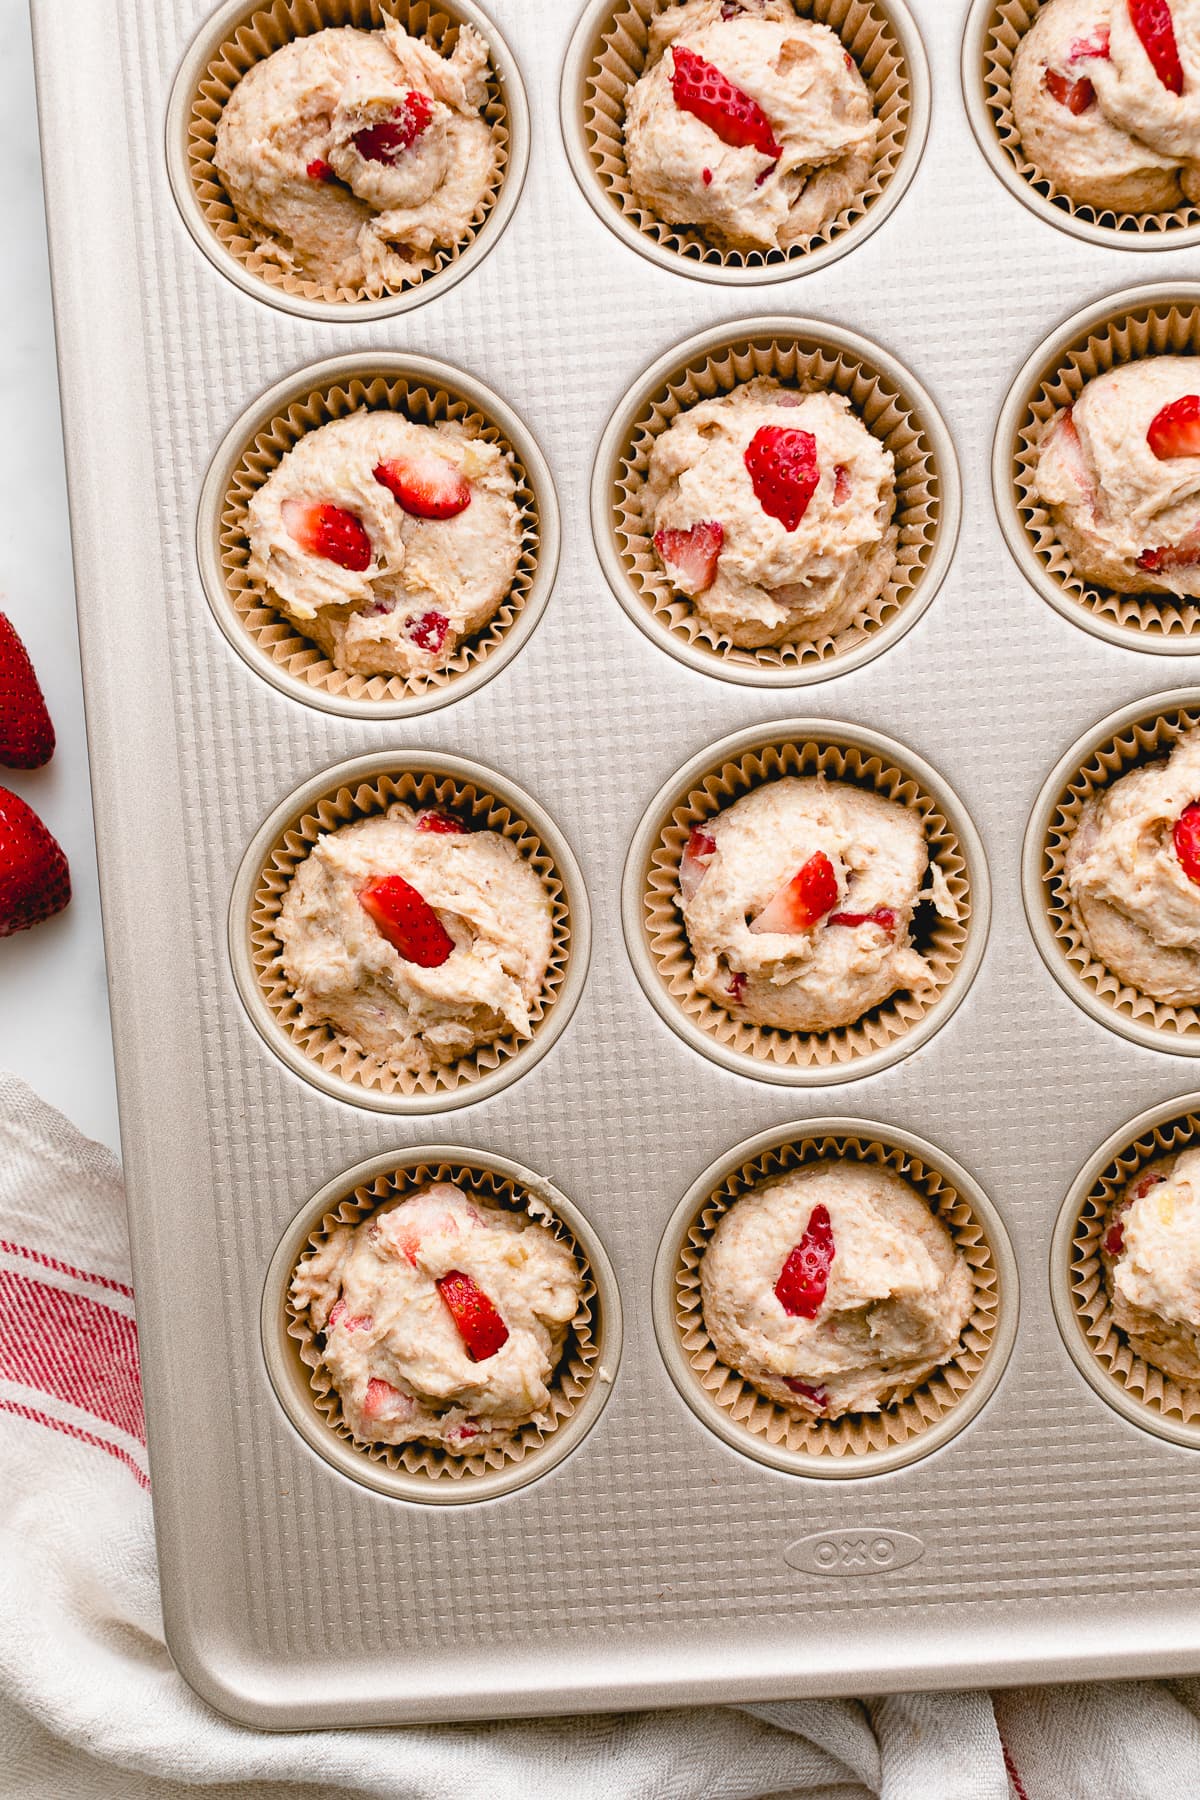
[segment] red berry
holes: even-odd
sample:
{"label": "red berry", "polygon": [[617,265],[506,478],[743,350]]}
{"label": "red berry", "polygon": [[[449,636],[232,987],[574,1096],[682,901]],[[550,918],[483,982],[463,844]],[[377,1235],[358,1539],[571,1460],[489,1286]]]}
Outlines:
{"label": "red berry", "polygon": [[680,886],[682,898],[685,904],[691,900],[701,883],[717,847],[716,840],[709,834],[697,827],[691,833],[681,860],[680,871]]}
{"label": "red berry", "polygon": [[369,1330],[373,1324],[373,1317],[369,1315],[361,1315],[347,1316],[345,1299],[340,1296],[330,1311],[326,1327],[331,1328],[340,1323],[347,1332],[359,1330]]}
{"label": "red berry", "polygon": [[0,764],[16,768],[29,769],[41,766],[49,760],[55,748],[55,733],[40,686],[25,647],[8,618],[0,612]]}
{"label": "red berry", "polygon": [[403,959],[424,968],[439,967],[450,957],[455,943],[433,909],[420,893],[398,874],[371,880],[358,894],[359,903],[372,919],[383,936]]}
{"label": "red berry", "polygon": [[823,1204],[813,1209],[802,1238],[788,1255],[775,1287],[775,1294],[785,1312],[794,1317],[815,1318],[825,1300],[828,1277],[836,1253],[829,1212]]}
{"label": "red berry", "polygon": [[1092,82],[1085,77],[1073,79],[1049,67],[1045,75],[1045,85],[1051,96],[1072,114],[1077,116],[1088,110],[1095,101],[1095,92]]}
{"label": "red berry", "polygon": [[715,581],[719,558],[724,542],[724,527],[719,521],[703,521],[687,529],[664,528],[654,534],[654,544],[661,560],[668,567],[674,581],[686,592],[693,595],[705,592]]}
{"label": "red berry", "polygon": [[416,618],[411,617],[405,620],[405,627],[411,640],[422,650],[432,654],[439,652],[443,646],[449,627],[449,618],[435,611],[431,611]]}
{"label": "red berry", "polygon": [[427,809],[418,814],[415,822],[418,832],[437,834],[468,834],[469,828],[457,818],[451,814],[433,809]]}
{"label": "red berry", "polygon": [[706,167],[702,171],[702,180],[705,187],[711,186],[713,179],[713,173],[710,168]]}
{"label": "red berry", "polygon": [[756,432],[744,454],[754,493],[764,512],[780,521],[788,532],[795,531],[803,519],[820,480],[816,438],[807,431],[765,425]]}
{"label": "red berry", "polygon": [[837,902],[838,888],[836,874],[829,858],[818,850],[773,897],[748,928],[755,933],[775,933],[792,935],[811,930]]}
{"label": "red berry", "polygon": [[362,1406],[363,1413],[370,1419],[385,1418],[406,1418],[413,1412],[414,1406],[412,1398],[381,1379],[372,1377],[368,1382]]}
{"label": "red berry", "polygon": [[1133,1199],[1143,1199],[1153,1187],[1164,1182],[1166,1178],[1162,1173],[1150,1173],[1142,1178],[1133,1190]]}
{"label": "red berry", "polygon": [[337,182],[338,178],[330,164],[322,158],[318,157],[311,160],[306,166],[306,174],[309,179],[315,182],[328,184]]}
{"label": "red berry", "polygon": [[767,116],[757,102],[733,83],[717,68],[685,46],[676,43],[671,50],[673,61],[672,90],[675,104],[682,110],[692,113],[724,143],[732,147],[753,147],[776,162],[782,153]]}
{"label": "red berry", "polygon": [[836,465],[834,473],[835,479],[833,500],[835,506],[840,506],[848,499],[851,489],[851,483],[848,469],[843,465]]}
{"label": "red berry", "polygon": [[469,1276],[459,1271],[451,1271],[437,1281],[439,1294],[450,1312],[468,1355],[475,1362],[486,1360],[496,1354],[508,1339],[508,1329],[493,1303]]}
{"label": "red berry", "polygon": [[841,911],[830,914],[827,923],[831,926],[841,926],[855,928],[869,924],[877,925],[890,937],[895,933],[896,917],[892,908],[880,907],[869,913],[849,912]]}
{"label": "red berry", "polygon": [[365,160],[393,165],[402,153],[411,147],[427,128],[433,117],[433,100],[418,90],[410,90],[403,101],[387,118],[354,134],[351,141],[355,149]]}
{"label": "red berry", "polygon": [[375,480],[389,489],[406,514],[423,519],[448,519],[465,510],[471,500],[471,487],[454,464],[430,451],[387,459],[373,470]]}
{"label": "red berry", "polygon": [[1103,1245],[1106,1252],[1112,1256],[1120,1255],[1124,1244],[1123,1225],[1118,1221],[1110,1227],[1104,1236]]}
{"label": "red berry", "polygon": [[1191,882],[1200,884],[1200,802],[1191,802],[1184,810],[1176,821],[1173,832],[1173,842],[1176,855],[1185,873]]}
{"label": "red berry", "polygon": [[329,503],[286,500],[281,507],[283,522],[290,536],[307,553],[321,557],[353,572],[365,571],[372,559],[371,541],[360,520],[353,513]]}
{"label": "red berry", "polygon": [[1147,431],[1147,442],[1153,454],[1160,460],[1200,455],[1200,395],[1191,394],[1183,396],[1163,407],[1152,421]]}
{"label": "red berry", "polygon": [[0,938],[40,923],[65,908],[71,897],[69,868],[62,849],[34,811],[19,797],[0,787]]}
{"label": "red berry", "polygon": [[1184,87],[1184,75],[1168,0],[1128,0],[1129,16],[1149,60],[1161,84],[1175,95],[1181,95]]}
{"label": "red berry", "polygon": [[1108,60],[1110,56],[1110,32],[1108,26],[1096,26],[1090,39],[1081,38],[1073,40],[1070,46],[1067,59],[1071,63],[1087,59]]}
{"label": "red berry", "polygon": [[826,1390],[820,1386],[812,1386],[796,1378],[784,1377],[785,1385],[794,1392],[812,1403],[817,1410],[824,1410],[828,1403],[828,1396]]}
{"label": "red berry", "polygon": [[735,1004],[741,1004],[743,999],[748,976],[743,972],[733,972],[726,992]]}

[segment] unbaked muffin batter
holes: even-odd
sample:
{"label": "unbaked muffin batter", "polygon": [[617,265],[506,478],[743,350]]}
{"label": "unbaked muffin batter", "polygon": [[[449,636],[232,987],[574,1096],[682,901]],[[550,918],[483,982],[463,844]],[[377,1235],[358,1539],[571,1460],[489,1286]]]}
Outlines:
{"label": "unbaked muffin batter", "polygon": [[1102,1240],[1102,1255],[1116,1323],[1137,1355],[1180,1382],[1200,1382],[1200,1149],[1190,1149],[1147,1165],[1130,1181],[1114,1207]]}

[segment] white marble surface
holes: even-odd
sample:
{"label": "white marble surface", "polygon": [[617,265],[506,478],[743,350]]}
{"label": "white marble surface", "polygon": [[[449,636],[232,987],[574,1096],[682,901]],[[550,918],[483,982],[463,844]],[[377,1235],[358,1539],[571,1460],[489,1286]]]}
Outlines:
{"label": "white marble surface", "polygon": [[24,0],[0,0],[0,38],[7,50],[0,62],[0,165],[7,170],[6,253],[0,260],[0,315],[4,320],[5,349],[0,361],[0,413],[7,426],[0,438],[0,608],[11,618],[32,656],[57,730],[58,748],[48,768],[30,772],[0,770],[0,781],[31,804],[62,843],[71,865],[74,895],[67,912],[33,930],[0,940],[0,1064],[16,1071],[88,1133],[116,1147],[118,1127],[95,859],[43,209],[28,11]]}

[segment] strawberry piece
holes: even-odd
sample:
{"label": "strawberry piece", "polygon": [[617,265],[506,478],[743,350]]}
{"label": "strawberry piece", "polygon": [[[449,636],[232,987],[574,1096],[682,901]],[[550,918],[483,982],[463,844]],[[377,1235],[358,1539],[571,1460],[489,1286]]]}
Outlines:
{"label": "strawberry piece", "polygon": [[702,180],[705,187],[711,186],[713,179],[713,171],[709,168],[705,167],[702,171]]}
{"label": "strawberry piece", "polygon": [[411,640],[421,649],[434,655],[442,649],[449,627],[449,618],[433,610],[418,617],[410,617],[405,620],[405,627]]}
{"label": "strawberry piece", "polygon": [[1050,95],[1073,115],[1077,116],[1087,111],[1095,102],[1095,90],[1091,81],[1085,77],[1073,79],[1049,67],[1045,74],[1045,85]]}
{"label": "strawberry piece", "polygon": [[344,1297],[339,1297],[330,1312],[327,1322],[327,1329],[341,1323],[346,1331],[369,1330],[373,1324],[373,1317],[369,1315],[356,1315],[348,1316]]}
{"label": "strawberry piece", "polygon": [[851,483],[848,470],[845,465],[836,465],[834,473],[835,479],[833,500],[835,506],[841,506],[848,499],[851,489]]}
{"label": "strawberry piece", "polygon": [[1163,407],[1152,421],[1147,431],[1147,442],[1154,456],[1160,460],[1200,455],[1200,395],[1191,394],[1183,396]]}
{"label": "strawberry piece", "polygon": [[1200,802],[1192,802],[1185,808],[1176,821],[1173,830],[1173,842],[1176,855],[1188,879],[1194,883],[1200,884]]}
{"label": "strawberry piece", "polygon": [[1138,566],[1150,572],[1163,572],[1200,565],[1200,526],[1196,526],[1175,544],[1149,548],[1141,553],[1137,559]]}
{"label": "strawberry piece", "polygon": [[60,845],[35,813],[22,799],[0,786],[0,938],[34,926],[65,908],[71,897],[69,866]]}
{"label": "strawberry piece", "polygon": [[818,850],[772,898],[764,909],[751,923],[749,928],[752,933],[775,933],[792,935],[812,929],[836,904],[838,893],[836,873],[828,857]]}
{"label": "strawberry piece", "polygon": [[662,562],[670,567],[677,584],[690,594],[704,593],[711,586],[716,576],[718,563],[724,540],[724,527],[719,521],[703,521],[686,530],[665,528],[655,532],[653,542]]}
{"label": "strawberry piece", "polygon": [[1111,55],[1110,40],[1110,32],[1108,26],[1095,26],[1092,38],[1080,38],[1073,40],[1069,48],[1067,60],[1071,63],[1086,59],[1109,60]]}
{"label": "strawberry piece", "polygon": [[373,472],[375,480],[388,489],[407,514],[423,519],[448,519],[465,510],[471,501],[471,487],[452,462],[433,453],[421,452],[388,459],[377,465]]}
{"label": "strawberry piece", "polygon": [[721,71],[684,45],[675,44],[670,51],[673,59],[672,92],[676,106],[694,115],[726,145],[738,148],[751,147],[777,162],[783,150],[776,140],[768,117],[756,101],[726,77]]}
{"label": "strawberry piece", "polygon": [[829,1212],[823,1204],[813,1209],[801,1240],[789,1253],[775,1287],[775,1296],[790,1317],[816,1318],[825,1299],[829,1272],[836,1254]]}
{"label": "strawberry piece", "polygon": [[420,893],[398,874],[374,879],[358,892],[359,903],[372,919],[383,936],[403,959],[423,968],[440,967],[450,956],[454,948],[454,942],[433,909]]}
{"label": "strawberry piece", "polygon": [[440,1295],[450,1312],[468,1355],[475,1362],[486,1360],[495,1355],[509,1338],[508,1329],[492,1302],[470,1277],[462,1272],[452,1270],[436,1282]]}
{"label": "strawberry piece", "polygon": [[894,934],[896,923],[896,916],[892,908],[880,907],[869,913],[839,911],[830,915],[826,923],[832,926],[842,926],[854,928],[869,924],[878,925],[889,937]]}
{"label": "strawberry piece", "polygon": [[813,1386],[795,1378],[784,1377],[785,1385],[792,1391],[811,1402],[817,1410],[824,1410],[828,1403],[828,1393],[822,1386]]}
{"label": "strawberry piece", "polygon": [[330,503],[285,500],[281,509],[284,526],[295,542],[307,553],[321,557],[353,572],[362,572],[369,566],[372,556],[371,540],[357,515]]}
{"label": "strawberry piece", "polygon": [[363,1413],[371,1419],[408,1417],[414,1409],[412,1398],[381,1379],[372,1377],[368,1382],[362,1406]]}
{"label": "strawberry piece", "polygon": [[735,1004],[741,1004],[743,999],[748,976],[743,972],[733,972],[727,990],[728,995]]}
{"label": "strawberry piece", "polygon": [[681,896],[685,904],[690,902],[700,885],[717,848],[716,840],[709,834],[696,827],[691,833],[681,861],[680,870],[680,886]]}
{"label": "strawberry piece", "polygon": [[1136,1199],[1144,1198],[1153,1187],[1164,1182],[1166,1178],[1162,1173],[1152,1173],[1142,1178],[1134,1189],[1132,1197]]}
{"label": "strawberry piece", "polygon": [[339,179],[330,164],[322,158],[316,157],[306,165],[306,175],[311,181],[329,184],[336,183]]}
{"label": "strawberry piece", "polygon": [[394,165],[400,155],[414,144],[429,126],[433,116],[433,99],[419,90],[408,90],[403,101],[388,117],[354,134],[351,141],[355,149],[365,160]]}
{"label": "strawberry piece", "polygon": [[468,834],[469,828],[456,817],[451,814],[435,809],[427,809],[418,813],[415,823],[418,832],[436,834]]}
{"label": "strawberry piece", "polygon": [[41,766],[51,758],[55,747],[55,734],[41,689],[28,654],[14,627],[4,614],[0,612],[0,763],[13,768],[29,769]]}
{"label": "strawberry piece", "polygon": [[1184,87],[1184,75],[1168,0],[1128,0],[1129,17],[1151,64],[1162,85],[1176,95],[1181,95]]}
{"label": "strawberry piece", "polygon": [[1103,1246],[1108,1255],[1115,1256],[1120,1254],[1124,1245],[1124,1233],[1122,1224],[1118,1222],[1111,1226],[1105,1234],[1103,1241]]}
{"label": "strawberry piece", "polygon": [[764,512],[780,521],[789,533],[797,529],[820,482],[816,439],[810,432],[776,426],[763,426],[755,433],[744,454],[744,463],[749,473],[753,490]]}

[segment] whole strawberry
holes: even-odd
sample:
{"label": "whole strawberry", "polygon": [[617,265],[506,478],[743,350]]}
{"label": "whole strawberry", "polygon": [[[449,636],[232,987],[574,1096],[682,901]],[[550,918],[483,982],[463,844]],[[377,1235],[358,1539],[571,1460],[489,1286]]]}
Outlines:
{"label": "whole strawberry", "polygon": [[60,845],[35,813],[21,798],[0,786],[0,936],[7,936],[39,923],[65,908],[71,897],[69,866]]}
{"label": "whole strawberry", "polygon": [[55,735],[42,692],[25,648],[8,618],[0,612],[0,765],[25,769],[39,767],[51,758],[55,746]]}

